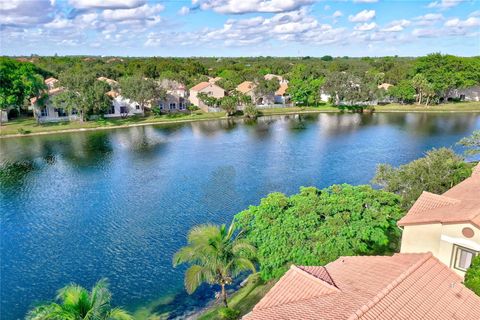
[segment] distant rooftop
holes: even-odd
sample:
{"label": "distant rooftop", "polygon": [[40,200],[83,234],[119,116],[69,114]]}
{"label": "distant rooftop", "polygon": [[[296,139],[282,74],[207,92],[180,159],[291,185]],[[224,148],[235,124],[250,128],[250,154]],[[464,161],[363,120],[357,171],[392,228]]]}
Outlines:
{"label": "distant rooftop", "polygon": [[349,319],[440,319],[477,320],[480,313],[480,298],[462,284],[462,278],[429,253],[419,254],[396,254],[392,256],[370,256],[342,257],[324,267],[293,267],[285,274],[244,319],[248,320],[273,319],[325,319],[332,320]]}

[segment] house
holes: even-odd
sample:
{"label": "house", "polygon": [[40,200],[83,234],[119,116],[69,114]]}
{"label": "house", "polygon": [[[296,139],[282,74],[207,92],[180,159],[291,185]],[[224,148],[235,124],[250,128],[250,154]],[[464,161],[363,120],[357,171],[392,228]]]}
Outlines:
{"label": "house", "polygon": [[278,80],[280,84],[284,83],[288,84],[288,80],[285,79],[281,76],[273,74],[266,74],[265,76],[264,74],[264,79],[267,80],[277,79]]}
{"label": "house", "polygon": [[57,87],[59,80],[55,78],[51,77],[45,80],[44,82],[47,87],[46,97],[42,99],[35,97],[30,99],[31,107],[33,111],[34,117],[40,122],[56,122],[74,120],[78,120],[78,114],[76,110],[69,111],[64,108],[57,108],[52,105],[51,98],[65,91],[63,87]]}
{"label": "house", "polygon": [[236,91],[237,91],[243,94],[251,97],[251,101],[254,102],[256,101],[255,95],[255,91],[256,85],[254,82],[250,81],[244,81],[236,87]]}
{"label": "house", "polygon": [[394,86],[393,85],[388,83],[383,83],[377,86],[378,89],[382,89],[386,91],[388,91],[390,87]]}
{"label": "house", "polygon": [[225,97],[225,90],[222,88],[212,83],[208,82],[201,82],[190,89],[190,94],[189,99],[190,103],[194,105],[207,112],[212,109],[204,103],[198,98],[198,93],[204,93],[212,97],[219,99]]}
{"label": "house", "polygon": [[219,81],[222,80],[222,77],[207,77],[209,78],[208,82],[212,84],[214,84]]}
{"label": "house", "polygon": [[274,98],[274,102],[280,104],[284,104],[288,102],[289,100],[289,94],[287,93],[288,87],[288,82],[280,82],[280,86],[275,93]]}
{"label": "house", "polygon": [[473,86],[466,88],[460,89],[456,89],[451,92],[448,97],[450,99],[458,99],[462,101],[480,101],[480,85],[475,85],[477,86]]}
{"label": "house", "polygon": [[164,79],[159,82],[160,86],[166,91],[166,96],[164,100],[159,101],[159,109],[163,112],[186,112],[189,102],[187,98],[188,94],[185,85],[173,80]]}
{"label": "house", "polygon": [[127,117],[137,115],[139,116],[144,114],[144,111],[138,103],[124,97],[117,91],[113,90],[106,93],[111,99],[112,103],[111,105],[104,115],[104,117],[108,118],[121,117]]}
{"label": "house", "polygon": [[409,211],[397,224],[403,228],[401,248],[401,253],[422,252],[432,252],[434,256],[461,276],[464,276],[466,270],[470,265],[472,259],[480,253],[480,165],[476,165],[471,176],[441,195],[425,192],[421,195]]}
{"label": "house", "polygon": [[108,118],[121,117],[125,117],[137,115],[143,115],[144,111],[141,107],[139,103],[126,98],[121,95],[121,90],[117,81],[104,77],[98,77],[97,80],[105,82],[113,89],[106,93],[111,99],[112,103],[111,105],[104,115],[104,117]]}
{"label": "house", "polygon": [[401,253],[390,256],[360,256],[342,257],[324,266],[292,266],[286,273],[243,319],[245,320],[306,319],[346,320],[361,319],[393,320],[398,319],[438,319],[477,320],[480,314],[480,297],[464,286],[461,277],[446,266],[430,253]]}

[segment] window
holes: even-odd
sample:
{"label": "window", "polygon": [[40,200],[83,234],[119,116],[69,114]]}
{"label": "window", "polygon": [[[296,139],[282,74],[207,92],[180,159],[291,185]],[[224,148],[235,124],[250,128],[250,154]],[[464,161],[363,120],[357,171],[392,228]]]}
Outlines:
{"label": "window", "polygon": [[139,110],[140,108],[141,107],[137,104],[135,108],[137,109],[135,110]]}
{"label": "window", "polygon": [[108,109],[107,114],[115,114],[115,106],[113,104],[109,107],[109,111]]}
{"label": "window", "polygon": [[48,111],[47,107],[43,107],[42,109],[41,107],[41,116],[44,117],[48,116]]}
{"label": "window", "polygon": [[164,106],[163,103],[160,103],[159,106],[160,110],[163,110]]}
{"label": "window", "polygon": [[170,110],[172,110],[176,108],[176,103],[170,103],[169,107],[170,105]]}
{"label": "window", "polygon": [[67,115],[66,111],[62,108],[58,108],[57,110],[58,114],[58,117],[66,117]]}
{"label": "window", "polygon": [[121,106],[120,109],[120,113],[123,114],[128,114],[129,112],[128,107],[124,106]]}
{"label": "window", "polygon": [[478,253],[470,249],[469,249],[455,245],[454,248],[454,268],[462,271],[466,271],[470,266],[471,263],[473,259]]}

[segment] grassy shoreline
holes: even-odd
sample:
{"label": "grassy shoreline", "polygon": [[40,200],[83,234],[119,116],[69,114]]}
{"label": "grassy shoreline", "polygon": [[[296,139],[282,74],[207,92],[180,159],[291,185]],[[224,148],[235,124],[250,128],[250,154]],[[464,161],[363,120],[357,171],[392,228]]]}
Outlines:
{"label": "grassy shoreline", "polygon": [[[19,118],[3,124],[0,128],[0,138],[16,137],[85,131],[113,129],[140,126],[159,124],[170,124],[225,119],[227,118],[224,112],[210,113],[195,112],[191,114],[169,116],[169,115],[142,117],[132,117],[125,119],[118,118],[84,122],[63,122],[55,123],[37,124],[35,119],[31,118]],[[394,104],[375,107],[375,112],[480,112],[480,102],[471,102],[469,103],[455,103],[435,106],[403,105]],[[311,113],[343,112],[337,108],[332,106],[320,106],[318,107],[297,107],[261,109],[261,116]]]}

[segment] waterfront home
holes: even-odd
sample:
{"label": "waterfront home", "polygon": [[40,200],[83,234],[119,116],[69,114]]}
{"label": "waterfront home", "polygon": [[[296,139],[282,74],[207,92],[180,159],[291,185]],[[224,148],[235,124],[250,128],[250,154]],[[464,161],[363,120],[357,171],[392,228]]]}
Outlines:
{"label": "waterfront home", "polygon": [[141,108],[140,104],[124,97],[116,90],[112,90],[106,93],[111,99],[112,103],[108,110],[105,112],[104,117],[108,118],[123,117],[123,118],[136,115],[140,116],[144,114],[144,110]]}
{"label": "waterfront home", "polygon": [[188,98],[188,92],[186,89],[185,85],[176,81],[168,79],[162,79],[159,83],[162,88],[166,91],[165,99],[159,100],[159,108],[162,112],[166,113],[177,112],[186,112],[189,103]]}
{"label": "waterfront home", "polygon": [[461,101],[480,101],[480,87],[479,85],[475,85],[467,88],[457,89],[453,90],[448,96],[448,99],[457,99]]}
{"label": "waterfront home", "polygon": [[204,93],[212,97],[219,99],[225,97],[225,90],[222,88],[212,83],[208,82],[201,82],[190,89],[190,93],[189,98],[190,103],[198,107],[206,112],[211,111],[215,109],[210,107],[200,100],[198,96],[199,93]]}
{"label": "waterfront home", "polygon": [[33,111],[34,116],[38,122],[57,122],[62,121],[77,120],[79,119],[77,111],[74,109],[70,111],[66,110],[66,108],[54,107],[52,104],[51,98],[65,91],[63,87],[57,87],[59,81],[55,78],[51,77],[44,81],[47,88],[46,92],[44,92],[44,96],[39,98],[37,97],[30,98],[31,108]]}
{"label": "waterfront home", "polygon": [[255,91],[256,85],[254,82],[250,81],[244,81],[236,87],[236,91],[237,91],[241,93],[250,97],[252,102],[256,103]]}
{"label": "waterfront home", "polygon": [[480,164],[475,167],[471,176],[441,195],[425,192],[421,195],[409,211],[397,224],[403,228],[401,248],[401,253],[422,252],[430,252],[441,261],[462,277],[470,265],[473,258],[480,254]]}
{"label": "waterfront home", "polygon": [[292,266],[286,273],[243,319],[247,320],[280,319],[366,319],[390,320],[395,319],[440,319],[477,320],[480,313],[480,297],[464,286],[461,277],[446,266],[430,253],[402,253],[391,256],[358,256],[342,257],[324,266]]}
{"label": "waterfront home", "polygon": [[117,81],[102,76],[96,79],[105,82],[113,89],[106,93],[110,97],[112,104],[105,113],[104,117],[108,118],[123,117],[127,117],[137,115],[143,115],[144,111],[141,107],[139,103],[126,98],[121,95],[121,90]]}
{"label": "waterfront home", "polygon": [[280,82],[280,87],[275,91],[274,98],[274,102],[278,104],[284,104],[288,102],[289,102],[289,94],[287,93],[288,87],[288,83],[286,82]]}

